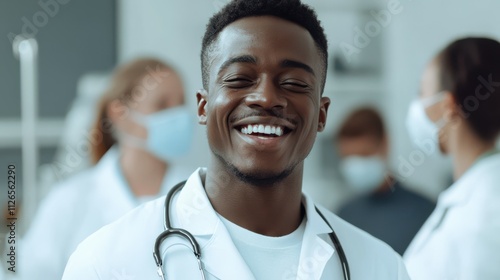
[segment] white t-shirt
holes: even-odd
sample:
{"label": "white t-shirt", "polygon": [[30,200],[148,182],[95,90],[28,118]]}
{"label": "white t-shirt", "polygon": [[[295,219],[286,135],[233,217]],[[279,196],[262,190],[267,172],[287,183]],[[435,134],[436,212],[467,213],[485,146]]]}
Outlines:
{"label": "white t-shirt", "polygon": [[271,237],[252,232],[231,222],[220,215],[218,215],[221,220],[227,229],[233,241],[240,254],[254,275],[255,279],[264,280],[273,280],[290,279],[290,275],[296,275],[300,257],[301,247],[306,225],[305,217],[298,228],[290,234],[279,237]]}

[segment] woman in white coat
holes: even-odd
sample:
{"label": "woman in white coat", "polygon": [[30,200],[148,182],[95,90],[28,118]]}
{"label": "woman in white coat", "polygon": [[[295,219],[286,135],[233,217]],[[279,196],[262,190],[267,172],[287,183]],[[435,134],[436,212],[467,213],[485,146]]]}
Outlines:
{"label": "woman in white coat", "polygon": [[419,144],[433,144],[437,153],[441,152],[452,157],[455,183],[439,196],[437,207],[410,245],[404,256],[408,271],[413,280],[441,280],[489,280],[500,279],[500,179],[500,153],[494,147],[500,131],[500,43],[494,40],[483,38],[466,38],[454,42],[444,49],[428,66],[423,76],[420,100],[414,101],[410,108],[408,122],[411,136]]}
{"label": "woman in white coat", "polygon": [[93,130],[88,133],[94,136],[94,142],[89,143],[91,156],[96,165],[56,186],[41,205],[28,232],[22,241],[19,262],[21,279],[61,279],[67,260],[79,243],[96,230],[118,218],[141,203],[166,192],[178,182],[186,179],[189,174],[172,164],[172,160],[188,151],[191,135],[191,120],[184,106],[184,92],[180,78],[171,67],[155,59],[138,59],[118,68],[113,78],[109,89],[102,98]]}

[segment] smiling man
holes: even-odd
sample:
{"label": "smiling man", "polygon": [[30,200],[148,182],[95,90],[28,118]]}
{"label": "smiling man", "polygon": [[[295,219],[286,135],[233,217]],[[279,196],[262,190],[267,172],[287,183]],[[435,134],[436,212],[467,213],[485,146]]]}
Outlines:
{"label": "smiling man", "polygon": [[63,279],[157,279],[157,273],[168,279],[201,279],[202,275],[208,279],[347,279],[372,280],[409,279],[400,258],[390,247],[343,221],[323,208],[315,206],[313,201],[301,193],[304,162],[314,143],[317,132],[321,132],[325,125],[330,99],[322,96],[327,70],[327,40],[314,11],[299,1],[237,0],[231,2],[210,19],[203,42],[202,55],[203,89],[197,93],[199,123],[206,126],[211,158],[208,168],[199,168],[170,195],[139,207],[116,222],[103,228],[81,244],[69,261]]}

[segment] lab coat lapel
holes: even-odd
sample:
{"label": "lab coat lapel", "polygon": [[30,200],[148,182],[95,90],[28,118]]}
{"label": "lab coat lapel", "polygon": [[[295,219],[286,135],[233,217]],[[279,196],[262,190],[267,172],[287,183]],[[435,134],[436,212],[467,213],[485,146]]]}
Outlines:
{"label": "lab coat lapel", "polygon": [[445,215],[448,210],[444,207],[442,207],[438,206],[424,224],[421,229],[416,235],[405,252],[405,257],[412,254],[417,253],[425,245],[435,229],[437,228],[444,218]]}
{"label": "lab coat lapel", "polygon": [[101,216],[105,222],[110,222],[115,220],[131,209],[136,206],[136,201],[125,180],[119,166],[119,152],[117,147],[112,147],[99,162],[97,166],[98,172],[96,178],[98,186],[97,186],[96,191],[100,194],[97,196],[101,201],[97,204],[102,205],[112,204],[114,207],[106,207]]}
{"label": "lab coat lapel", "polygon": [[300,259],[296,279],[309,279],[320,280],[326,265],[326,264],[331,258],[335,250],[325,239],[328,238],[328,233],[332,232],[331,228],[326,223],[318,214],[312,201],[305,196],[303,202],[306,208],[307,222],[302,245]]}
{"label": "lab coat lapel", "polygon": [[236,248],[229,234],[223,224],[224,223],[219,222],[215,232],[214,233],[211,240],[203,250],[205,255],[203,262],[207,272],[221,279],[255,280],[254,276]]}
{"label": "lab coat lapel", "polygon": [[243,259],[232,241],[231,237],[223,224],[220,220],[212,206],[204,190],[200,177],[200,169],[191,175],[175,202],[176,215],[174,225],[179,224],[185,229],[192,233],[200,244],[203,264],[206,272],[217,278],[222,279],[255,280],[254,276]]}
{"label": "lab coat lapel", "polygon": [[437,230],[444,221],[447,213],[453,208],[463,204],[470,200],[473,195],[474,188],[476,185],[474,181],[475,178],[480,178],[481,169],[474,168],[465,173],[463,176],[446,190],[442,192],[439,196],[437,205],[434,211],[424,224],[411,243],[405,253],[405,258],[406,256],[419,252],[429,240],[435,230]]}

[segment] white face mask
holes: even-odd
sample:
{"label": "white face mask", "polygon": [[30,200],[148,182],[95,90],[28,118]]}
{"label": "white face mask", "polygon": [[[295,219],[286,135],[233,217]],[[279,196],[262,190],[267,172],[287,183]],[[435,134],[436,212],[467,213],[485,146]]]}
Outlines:
{"label": "white face mask", "polygon": [[435,154],[439,154],[440,149],[439,146],[439,131],[445,124],[445,119],[443,118],[434,124],[426,114],[425,109],[443,100],[445,94],[439,93],[425,99],[414,99],[410,105],[406,121],[406,126],[410,137],[413,143],[418,147],[424,150],[428,155]]}
{"label": "white face mask", "polygon": [[381,186],[387,173],[387,168],[385,162],[381,157],[377,156],[362,157],[360,156],[349,156],[341,160],[340,167],[340,172],[347,183],[354,191],[361,193],[369,193]]}
{"label": "white face mask", "polygon": [[137,122],[143,125],[147,131],[147,138],[146,140],[127,134],[127,137],[131,140],[130,142],[150,152],[157,157],[167,162],[175,159],[186,154],[189,150],[192,141],[193,127],[193,123],[191,113],[184,106],[180,106],[159,111],[151,114],[145,115],[137,112],[131,111],[131,117]]}

